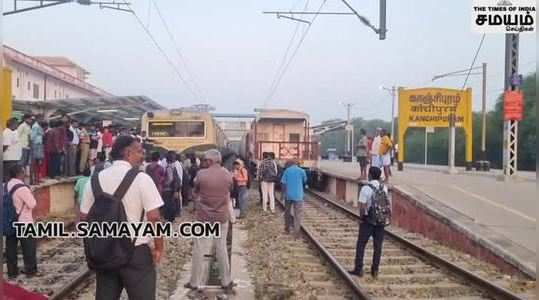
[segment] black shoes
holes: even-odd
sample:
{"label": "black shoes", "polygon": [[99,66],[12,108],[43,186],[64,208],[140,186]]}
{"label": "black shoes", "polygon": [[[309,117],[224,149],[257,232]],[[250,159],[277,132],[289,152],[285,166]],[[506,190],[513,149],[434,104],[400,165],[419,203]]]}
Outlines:
{"label": "black shoes", "polygon": [[378,271],[371,270],[371,275],[373,279],[377,279],[378,277]]}
{"label": "black shoes", "polygon": [[348,271],[349,274],[360,277],[363,277],[364,273],[363,274],[363,270],[351,270],[353,271]]}
{"label": "black shoes", "polygon": [[190,283],[191,282],[186,282],[188,283],[184,284],[184,288],[190,289],[193,290],[197,290],[197,287],[192,286]]}
{"label": "black shoes", "polygon": [[222,286],[223,290],[224,288],[225,293],[229,294],[233,292],[234,287],[238,286],[236,285],[238,284],[232,281],[226,286]]}

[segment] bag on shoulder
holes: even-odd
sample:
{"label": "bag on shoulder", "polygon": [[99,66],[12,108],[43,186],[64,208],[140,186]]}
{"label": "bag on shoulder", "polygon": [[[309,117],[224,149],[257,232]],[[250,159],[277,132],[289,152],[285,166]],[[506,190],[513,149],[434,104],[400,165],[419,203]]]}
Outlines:
{"label": "bag on shoulder", "polygon": [[[93,270],[108,271],[116,270],[128,264],[131,258],[135,248],[136,236],[133,240],[129,237],[116,238],[110,237],[93,237],[84,239],[84,248],[88,267]],[[114,193],[112,195],[104,192],[99,183],[98,174],[91,177],[91,185],[95,201],[88,214],[87,221],[90,225],[104,223],[116,223],[127,222],[127,217],[122,199],[129,188],[140,171],[137,167],[129,170]],[[142,222],[144,214],[143,210],[140,220]]]}
{"label": "bag on shoulder", "polygon": [[378,226],[386,226],[390,224],[391,220],[391,210],[390,203],[388,198],[388,194],[384,191],[384,186],[381,182],[377,188],[371,184],[367,184],[373,191],[371,198],[371,205],[368,212],[367,218],[367,222],[373,225]]}
{"label": "bag on shoulder", "polygon": [[19,220],[20,211],[18,214],[13,203],[13,194],[20,188],[24,187],[28,187],[27,185],[20,183],[14,185],[9,191],[7,187],[7,183],[5,183],[3,187],[4,188],[3,199],[3,213],[2,211],[3,235],[6,236],[15,236],[15,229],[12,225]]}
{"label": "bag on shoulder", "polygon": [[263,162],[261,173],[262,180],[268,182],[273,182],[277,178],[278,172],[276,164],[273,160],[269,163],[267,162]]}

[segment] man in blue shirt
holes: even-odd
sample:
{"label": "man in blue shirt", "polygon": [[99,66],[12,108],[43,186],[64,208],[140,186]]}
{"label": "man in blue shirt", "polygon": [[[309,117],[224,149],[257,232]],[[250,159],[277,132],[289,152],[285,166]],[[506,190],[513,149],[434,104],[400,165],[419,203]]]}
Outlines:
{"label": "man in blue shirt", "polygon": [[296,238],[298,237],[301,223],[303,207],[304,193],[304,185],[306,184],[307,180],[306,172],[298,166],[297,160],[293,160],[288,163],[289,167],[285,170],[281,179],[282,189],[282,194],[284,195],[285,205],[285,232],[290,233],[292,226],[292,232]]}

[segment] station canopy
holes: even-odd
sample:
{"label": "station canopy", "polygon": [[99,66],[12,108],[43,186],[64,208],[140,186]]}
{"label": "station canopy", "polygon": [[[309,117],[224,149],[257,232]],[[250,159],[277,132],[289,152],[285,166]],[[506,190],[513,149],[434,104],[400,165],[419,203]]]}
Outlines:
{"label": "station canopy", "polygon": [[75,98],[40,101],[13,100],[13,110],[26,113],[43,114],[48,120],[59,118],[63,113],[83,123],[96,123],[104,121],[111,121],[112,126],[133,127],[139,125],[141,116],[146,112],[166,109],[165,107],[145,96],[109,96],[105,97],[97,97]]}

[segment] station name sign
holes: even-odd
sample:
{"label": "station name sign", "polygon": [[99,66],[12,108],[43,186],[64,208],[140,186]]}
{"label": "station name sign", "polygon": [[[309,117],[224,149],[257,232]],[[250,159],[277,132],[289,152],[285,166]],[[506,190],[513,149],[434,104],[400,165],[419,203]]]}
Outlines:
{"label": "station name sign", "polygon": [[472,31],[479,33],[533,33],[536,29],[536,0],[472,0]]}

